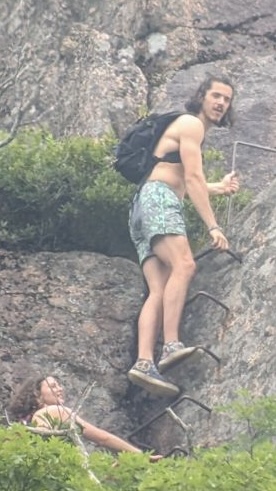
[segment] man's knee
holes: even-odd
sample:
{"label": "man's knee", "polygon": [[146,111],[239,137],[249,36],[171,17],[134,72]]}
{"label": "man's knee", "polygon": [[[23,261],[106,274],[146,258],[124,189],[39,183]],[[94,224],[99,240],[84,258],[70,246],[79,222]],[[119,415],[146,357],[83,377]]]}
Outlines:
{"label": "man's knee", "polygon": [[162,304],[163,300],[165,285],[158,285],[160,286],[155,285],[155,287],[151,289],[149,289],[149,296],[155,303]]}
{"label": "man's knee", "polygon": [[196,264],[192,256],[181,256],[174,261],[172,265],[172,269],[174,272],[180,276],[191,278],[194,276],[196,269]]}

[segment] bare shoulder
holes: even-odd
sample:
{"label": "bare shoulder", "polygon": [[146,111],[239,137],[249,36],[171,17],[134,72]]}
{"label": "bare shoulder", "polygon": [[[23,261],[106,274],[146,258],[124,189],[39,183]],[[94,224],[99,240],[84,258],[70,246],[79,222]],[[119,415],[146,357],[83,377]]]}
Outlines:
{"label": "bare shoulder", "polygon": [[72,412],[70,409],[64,406],[58,405],[50,405],[48,406],[40,409],[35,412],[32,418],[32,422],[34,422],[37,424],[43,424],[43,421],[47,423],[47,417],[53,418],[57,418],[63,422],[69,419]]}
{"label": "bare shoulder", "polygon": [[204,127],[202,121],[197,117],[193,115],[189,114],[183,114],[177,119],[176,124],[181,138],[190,138],[194,139],[198,141],[202,141],[204,138]]}

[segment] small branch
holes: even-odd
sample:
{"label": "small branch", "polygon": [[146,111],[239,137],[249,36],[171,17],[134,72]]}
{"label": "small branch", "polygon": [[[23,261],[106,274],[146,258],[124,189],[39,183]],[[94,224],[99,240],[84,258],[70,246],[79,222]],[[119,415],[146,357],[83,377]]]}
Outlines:
{"label": "small branch", "polygon": [[83,392],[75,409],[73,409],[71,416],[71,422],[74,426],[75,425],[76,417],[79,412],[81,409],[85,400],[89,397],[90,393],[95,386],[96,386],[96,382],[91,383],[93,384],[88,384],[85,388]]}
{"label": "small branch", "polygon": [[84,466],[88,472],[90,476],[90,478],[100,484],[100,481],[96,477],[92,471],[88,468],[88,459],[89,455],[78,433],[76,425],[76,418],[83,404],[88,397],[93,388],[96,386],[96,382],[91,383],[93,384],[88,384],[84,390],[76,407],[72,412],[70,416],[70,426],[69,433],[70,437],[74,443],[80,450],[84,458]]}
{"label": "small branch", "polygon": [[15,80],[15,76],[13,75],[8,77],[0,83],[0,96],[1,96],[14,84]]}
{"label": "small branch", "polygon": [[0,141],[0,148],[1,148],[9,144],[15,137],[17,132],[20,125],[20,122],[23,116],[21,110],[19,110],[15,118],[14,122],[10,131],[10,133],[4,140]]}
{"label": "small branch", "polygon": [[15,137],[20,126],[21,126],[21,122],[25,114],[30,108],[37,98],[38,97],[39,89],[37,86],[33,91],[31,95],[25,103],[23,106],[23,101],[21,101],[21,102],[16,115],[12,126],[9,134],[4,140],[0,141],[0,148],[1,148],[9,144]]}
{"label": "small branch", "polygon": [[[7,75],[5,79],[0,83],[0,95],[4,95],[2,94],[10,87],[18,81],[26,71],[30,68],[29,64],[24,64],[24,60],[22,60],[18,65],[16,71],[11,75]],[[8,70],[6,70],[7,74]],[[5,74],[3,74],[4,78]]]}
{"label": "small branch", "polygon": [[38,116],[35,118],[31,120],[28,120],[23,122],[19,125],[21,128],[26,126],[33,125],[40,123],[41,120],[54,109],[54,106],[51,106],[51,107],[44,111]]}
{"label": "small branch", "polygon": [[[22,95],[19,96],[20,100],[19,107],[16,112],[13,123],[8,136],[1,141],[0,142],[0,148],[1,148],[9,144],[15,137],[18,131],[21,126],[25,126],[31,124],[35,124],[41,120],[45,115],[53,109],[53,107],[49,108],[34,119],[29,121],[24,122],[22,121],[25,115],[31,107],[37,100],[39,96],[39,85],[47,72],[47,68],[42,69],[36,79],[36,85],[29,96],[24,103],[24,96]],[[22,59],[18,65],[16,72],[11,76],[7,78],[0,85],[0,96],[9,88],[14,85],[16,92],[20,88],[18,84],[24,73],[28,71],[30,67],[29,63],[25,63],[26,60],[24,55],[25,45],[21,50],[23,54]]]}
{"label": "small branch", "polygon": [[10,420],[6,409],[4,411],[6,421],[7,421],[8,426],[12,426],[10,425],[12,424]]}
{"label": "small branch", "polygon": [[34,427],[27,425],[25,425],[25,428],[29,431],[34,434],[37,434],[41,436],[53,436],[62,437],[60,436],[66,437],[70,434],[69,433],[67,429],[61,430],[57,430],[39,427]]}

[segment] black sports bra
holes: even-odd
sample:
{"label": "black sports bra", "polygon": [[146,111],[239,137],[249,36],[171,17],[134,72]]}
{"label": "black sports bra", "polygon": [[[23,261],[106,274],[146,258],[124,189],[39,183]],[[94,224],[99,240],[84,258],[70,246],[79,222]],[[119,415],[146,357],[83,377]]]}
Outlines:
{"label": "black sports bra", "polygon": [[163,157],[165,161],[172,163],[181,163],[180,151],[175,151],[173,152],[166,153],[164,157]]}
{"label": "black sports bra", "polygon": [[[167,153],[161,158],[157,158],[156,156],[156,163],[161,162],[177,163],[181,163],[181,159],[180,152],[178,151],[175,151]],[[204,164],[204,157],[202,153],[202,160]],[[203,146],[204,140],[203,141],[201,147]]]}
{"label": "black sports bra", "polygon": [[155,158],[155,163],[163,162],[176,163],[181,163],[180,151],[174,151],[172,152],[167,153],[161,158],[154,156]]}

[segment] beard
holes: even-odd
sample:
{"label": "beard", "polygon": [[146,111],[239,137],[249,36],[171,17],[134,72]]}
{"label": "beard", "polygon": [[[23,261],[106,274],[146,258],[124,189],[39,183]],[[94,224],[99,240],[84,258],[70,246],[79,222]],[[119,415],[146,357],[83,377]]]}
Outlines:
{"label": "beard", "polygon": [[217,127],[220,127],[225,125],[225,118],[226,114],[225,114],[219,119],[208,117],[207,116],[208,121],[213,125]]}
{"label": "beard", "polygon": [[223,126],[223,122],[224,116],[219,120],[213,121],[213,123],[216,127],[220,127]]}

